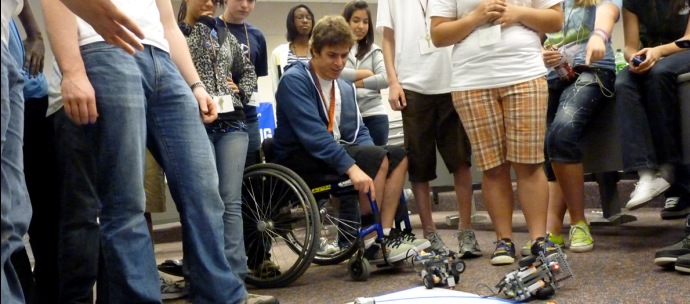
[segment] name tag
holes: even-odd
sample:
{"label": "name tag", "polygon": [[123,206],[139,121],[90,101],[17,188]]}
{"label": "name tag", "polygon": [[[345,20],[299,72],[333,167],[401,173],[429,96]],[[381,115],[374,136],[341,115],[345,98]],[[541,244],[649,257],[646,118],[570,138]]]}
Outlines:
{"label": "name tag", "polygon": [[256,90],[255,92],[253,92],[249,101],[247,104],[247,105],[255,107],[257,107],[260,105],[260,101],[259,94]]}
{"label": "name tag", "polygon": [[427,38],[422,38],[418,40],[418,42],[420,50],[420,54],[426,54],[436,52],[442,50],[436,47],[435,47],[431,40],[429,36],[425,37]]}
{"label": "name tag", "polygon": [[218,111],[218,113],[223,113],[232,112],[236,109],[234,109],[232,95],[224,95],[222,96],[213,96],[213,99],[216,104]]}
{"label": "name tag", "polygon": [[487,28],[482,29],[478,30],[478,38],[480,47],[492,45],[500,41],[501,39],[501,29],[500,25],[494,25]]}

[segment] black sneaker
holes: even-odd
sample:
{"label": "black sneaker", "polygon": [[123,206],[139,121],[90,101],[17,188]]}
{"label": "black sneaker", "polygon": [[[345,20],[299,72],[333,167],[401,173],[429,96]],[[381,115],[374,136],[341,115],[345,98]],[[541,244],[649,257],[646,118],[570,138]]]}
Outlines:
{"label": "black sneaker", "polygon": [[544,253],[544,257],[548,257],[554,254],[558,253],[557,245],[556,245],[548,238],[543,237],[539,237],[531,246],[531,253],[535,256],[539,256],[539,253],[542,252]]}
{"label": "black sneaker", "polygon": [[515,260],[515,247],[513,243],[510,239],[505,238],[496,242],[496,248],[492,255],[491,260],[491,265],[505,265],[512,264]]}
{"label": "black sneaker", "polygon": [[681,218],[687,216],[690,212],[690,196],[685,196],[681,197],[668,197],[665,202],[665,205],[663,209],[660,213],[662,219],[672,219]]}
{"label": "black sneaker", "polygon": [[676,261],[675,264],[675,270],[681,272],[686,273],[690,273],[690,254],[684,254],[686,255],[679,256]]}
{"label": "black sneaker", "polygon": [[690,234],[684,238],[684,239],[677,243],[673,245],[665,247],[657,251],[655,255],[654,263],[659,266],[665,267],[666,266],[673,266],[677,260],[679,256],[690,254]]}

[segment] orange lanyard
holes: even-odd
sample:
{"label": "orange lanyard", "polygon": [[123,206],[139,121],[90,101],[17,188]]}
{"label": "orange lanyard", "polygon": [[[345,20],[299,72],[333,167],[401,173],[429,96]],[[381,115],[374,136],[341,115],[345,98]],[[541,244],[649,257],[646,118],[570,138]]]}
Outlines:
{"label": "orange lanyard", "polygon": [[[335,110],[335,85],[333,79],[330,92],[330,107],[328,107],[328,131],[332,134],[334,118]],[[317,89],[320,95],[324,107],[327,107],[326,103],[325,98],[322,91],[320,81],[315,72],[313,68],[310,63],[310,71],[314,80]]]}

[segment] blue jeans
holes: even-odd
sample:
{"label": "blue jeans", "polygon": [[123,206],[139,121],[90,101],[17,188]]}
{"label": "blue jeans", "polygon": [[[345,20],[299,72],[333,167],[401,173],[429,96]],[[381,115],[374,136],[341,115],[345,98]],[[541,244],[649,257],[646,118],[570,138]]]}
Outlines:
{"label": "blue jeans", "polygon": [[625,170],[656,169],[661,164],[670,163],[674,164],[680,162],[681,156],[679,104],[677,94],[677,76],[684,73],[690,72],[690,51],[685,50],[659,60],[648,73],[642,75],[631,73],[627,67],[620,71],[615,82],[617,110],[621,123],[623,162]]}
{"label": "blue jeans", "polygon": [[245,279],[247,271],[247,257],[245,251],[244,243],[242,209],[242,182],[244,170],[245,157],[247,152],[248,137],[246,132],[241,130],[237,130],[226,133],[209,133],[208,136],[213,146],[220,185],[220,194],[224,203],[225,209],[223,213],[224,233],[224,252],[231,269],[236,273],[239,278]]}
{"label": "blue jeans", "polygon": [[261,136],[259,128],[258,120],[251,121],[247,120],[246,123],[248,138],[248,148],[246,154],[245,168],[258,163],[261,161],[259,155],[261,144]]}
{"label": "blue jeans", "polygon": [[91,138],[96,151],[97,167],[96,186],[101,204],[100,214],[101,240],[108,301],[115,303],[160,303],[160,289],[154,254],[144,218],[145,196],[143,184],[145,152],[147,146],[166,173],[172,196],[179,212],[183,231],[183,252],[190,276],[189,289],[191,303],[237,303],[247,295],[244,285],[230,269],[223,251],[222,201],[219,192],[218,175],[212,162],[212,150],[199,117],[198,103],[167,52],[150,46],[132,56],[104,41],[81,46],[81,53],[89,79],[94,87],[99,115],[98,122],[88,132],[98,135]]}
{"label": "blue jeans", "polygon": [[373,140],[374,144],[378,146],[382,146],[387,145],[389,132],[389,121],[387,115],[375,115],[377,116],[363,117],[363,121],[365,125],[369,131],[369,133]]}
{"label": "blue jeans", "polygon": [[58,272],[59,292],[58,303],[93,303],[93,286],[97,279],[100,244],[100,231],[97,219],[100,202],[96,187],[96,152],[93,146],[96,124],[92,125],[78,126],[68,119],[62,108],[54,116],[55,140],[58,171],[60,177],[60,200],[62,204],[60,209],[58,243]]}
{"label": "blue jeans", "polygon": [[562,163],[581,163],[583,156],[580,145],[581,140],[591,120],[599,114],[599,110],[606,103],[613,101],[613,90],[615,78],[615,71],[603,69],[593,69],[595,70],[582,72],[574,82],[564,82],[557,78],[548,80],[549,94],[547,116],[547,131],[545,139],[545,154],[547,158],[545,165],[548,180],[554,180],[554,175],[550,165],[551,161]]}
{"label": "blue jeans", "polygon": [[1,216],[1,263],[0,267],[1,287],[1,297],[2,303],[24,303],[24,298],[20,283],[10,260],[11,254],[23,248],[23,236],[28,229],[32,211],[24,177],[23,154],[24,107],[23,90],[24,79],[15,61],[10,54],[6,44],[2,43],[1,54],[1,96],[0,111],[1,115],[0,142],[0,152]]}

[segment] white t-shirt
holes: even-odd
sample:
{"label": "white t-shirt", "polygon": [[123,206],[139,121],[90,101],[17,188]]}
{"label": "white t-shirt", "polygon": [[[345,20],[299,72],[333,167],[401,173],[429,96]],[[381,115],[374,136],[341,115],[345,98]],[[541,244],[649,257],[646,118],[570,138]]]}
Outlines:
{"label": "white t-shirt", "polygon": [[[502,27],[500,41],[494,44],[483,46],[479,46],[479,30],[490,27],[489,24],[481,26],[476,29],[462,41],[454,45],[452,55],[452,81],[451,86],[454,90],[459,91],[503,87],[531,80],[546,74],[547,70],[542,60],[540,39],[536,32],[518,23],[507,27]],[[431,2],[430,15],[435,16],[459,19],[471,13],[481,0],[436,0]],[[512,4],[542,9],[550,7],[562,2],[564,0],[507,0]]]}
{"label": "white t-shirt", "polygon": [[451,73],[450,68],[450,47],[446,47],[436,52],[421,54],[420,41],[424,41],[429,32],[430,21],[427,0],[379,0],[378,7],[376,29],[382,31],[384,27],[394,29],[395,49],[395,68],[399,82],[404,89],[427,95],[447,93],[451,91],[450,86]]}
{"label": "white t-shirt", "polygon": [[[162,24],[160,20],[160,14],[155,0],[112,0],[113,4],[121,10],[139,26],[146,38],[142,40],[142,44],[154,46],[163,50],[169,53],[169,45],[167,41],[164,37],[164,33]],[[79,46],[105,40],[87,23],[77,16],[77,23],[79,35]]]}
{"label": "white t-shirt", "polygon": [[18,15],[21,11],[23,7],[23,0],[2,0],[0,3],[1,35],[1,41],[7,48],[9,40],[9,23],[12,17]]}

